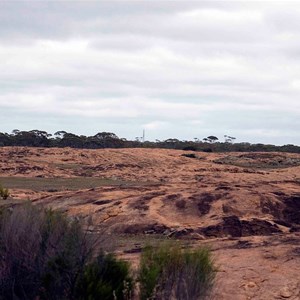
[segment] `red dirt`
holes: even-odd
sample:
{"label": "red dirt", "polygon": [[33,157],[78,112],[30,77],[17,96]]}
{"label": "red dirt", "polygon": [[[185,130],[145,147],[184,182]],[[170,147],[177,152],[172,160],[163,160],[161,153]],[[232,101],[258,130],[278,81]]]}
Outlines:
{"label": "red dirt", "polygon": [[0,168],[2,176],[50,178],[97,177],[118,180],[119,184],[111,186],[101,186],[89,189],[48,191],[17,189],[10,189],[14,199],[30,199],[36,203],[47,205],[65,210],[71,215],[91,216],[96,229],[104,227],[112,233],[150,234],[161,234],[166,236],[193,240],[194,245],[210,244],[214,252],[216,261],[219,266],[217,290],[215,292],[215,299],[300,299],[300,155],[279,153],[231,153],[221,154],[194,152],[196,158],[181,156],[191,152],[157,149],[119,149],[85,150],[48,148],[0,147]]}

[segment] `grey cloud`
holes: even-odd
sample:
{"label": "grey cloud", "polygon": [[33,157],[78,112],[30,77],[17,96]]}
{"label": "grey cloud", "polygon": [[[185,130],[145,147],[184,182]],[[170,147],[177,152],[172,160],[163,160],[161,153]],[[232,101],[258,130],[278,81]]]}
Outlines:
{"label": "grey cloud", "polygon": [[[29,39],[40,38],[51,38],[60,39],[77,36],[96,36],[100,33],[104,34],[117,33],[131,33],[152,36],[161,36],[165,38],[194,39],[214,40],[218,38],[223,40],[232,38],[236,40],[242,39],[246,41],[255,39],[259,34],[256,27],[252,28],[248,26],[257,26],[254,19],[254,24],[249,24],[245,27],[247,20],[241,20],[241,25],[229,21],[238,16],[239,11],[227,9],[236,6],[236,4],[211,1],[192,2],[168,1],[145,1],[91,2],[46,1],[35,2],[27,1],[23,2],[3,1],[0,4],[0,35],[8,39],[15,38],[21,38],[25,34]],[[227,16],[223,24],[216,22],[208,11]],[[183,14],[199,9],[199,17]],[[249,20],[253,19],[249,12]],[[243,35],[238,34],[243,31]]]}
{"label": "grey cloud", "polygon": [[[94,2],[54,1],[24,2],[1,1],[0,6],[0,108],[17,116],[0,124],[6,128],[9,121],[12,129],[19,124],[41,124],[43,118],[37,115],[47,116],[47,127],[59,130],[73,128],[74,132],[88,133],[96,123],[126,137],[132,135],[136,129],[145,126],[150,130],[153,139],[172,136],[185,139],[208,134],[224,134],[243,135],[253,142],[259,136],[265,139],[267,135],[276,142],[287,141],[284,135],[298,142],[299,134],[291,127],[300,125],[295,116],[300,113],[300,64],[296,59],[299,52],[298,33],[299,5],[292,2],[286,4],[262,2],[196,1],[109,1]],[[81,120],[82,129],[76,128],[76,120]],[[63,127],[57,128],[50,122],[54,120]],[[36,119],[29,120],[35,115]]]}
{"label": "grey cloud", "polygon": [[69,36],[73,36],[81,33],[83,29],[96,20],[101,23],[101,20],[105,19],[116,18],[113,20],[122,19],[126,19],[130,22],[130,18],[136,16],[154,14],[165,14],[183,9],[189,9],[200,4],[194,3],[179,3],[169,1],[157,3],[157,2],[134,1],[130,2],[120,1],[116,2],[102,1],[100,2],[92,1],[0,1],[0,33],[3,37],[8,38],[20,37],[24,34],[29,38],[65,38]]}
{"label": "grey cloud", "polygon": [[274,10],[267,13],[266,14],[265,18],[268,23],[270,26],[275,28],[277,32],[282,33],[286,32],[299,34],[300,26],[299,20],[300,8],[300,3],[295,1],[291,5],[286,7],[282,7],[280,10]]}

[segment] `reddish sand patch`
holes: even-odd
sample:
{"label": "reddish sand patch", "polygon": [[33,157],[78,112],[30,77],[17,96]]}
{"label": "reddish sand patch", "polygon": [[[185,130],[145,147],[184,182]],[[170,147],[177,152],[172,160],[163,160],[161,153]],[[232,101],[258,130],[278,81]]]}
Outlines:
{"label": "reddish sand patch", "polygon": [[[0,147],[0,170],[8,185],[12,183],[11,194],[16,199],[30,199],[36,203],[63,209],[71,215],[80,215],[92,218],[95,228],[104,227],[112,233],[152,235],[159,234],[176,238],[193,240],[196,245],[209,243],[214,251],[217,262],[220,266],[218,276],[218,288],[215,292],[217,299],[300,299],[300,250],[300,155],[277,153],[231,153],[219,154],[194,152],[195,158],[182,155],[191,152],[157,149],[115,149],[89,150],[46,148]],[[68,180],[64,187],[59,185],[54,189],[48,189],[49,181],[35,181],[36,179],[75,178],[73,186]],[[12,186],[16,177],[32,179],[32,186]],[[108,181],[94,181],[98,178],[109,179]]]}

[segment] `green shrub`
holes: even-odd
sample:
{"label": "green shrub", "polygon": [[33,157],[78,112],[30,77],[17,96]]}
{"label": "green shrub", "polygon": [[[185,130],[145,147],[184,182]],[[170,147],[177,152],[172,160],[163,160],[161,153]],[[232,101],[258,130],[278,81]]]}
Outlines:
{"label": "green shrub", "polygon": [[9,195],[9,190],[7,188],[3,188],[0,184],[0,197],[5,200],[9,197],[10,193]]}
{"label": "green shrub", "polygon": [[[82,224],[79,220],[67,218],[63,213],[51,210],[46,210],[27,204],[6,211],[1,215],[0,226],[0,299],[98,299],[98,295],[106,295],[106,298],[99,299],[114,299],[114,294],[119,296],[124,286],[124,282],[130,282],[128,265],[102,253],[95,261],[98,246],[94,237],[83,230]],[[84,282],[88,286],[82,288]]]}
{"label": "green shrub", "polygon": [[204,248],[193,250],[188,250],[182,251],[179,247],[172,245],[165,245],[158,248],[146,247],[142,253],[139,277],[141,291],[141,299],[184,299],[188,300],[199,299],[205,299],[210,292],[214,282],[215,272],[211,256],[209,250]]}
{"label": "green shrub", "polygon": [[[51,210],[47,210],[28,204],[5,210],[0,215],[0,299],[70,299],[89,300],[98,299],[109,300],[122,299],[127,300],[132,298],[132,292],[134,284],[130,274],[129,264],[99,250],[99,245],[93,236],[84,229],[80,220],[67,218],[63,213]],[[212,287],[214,279],[214,268],[210,253],[208,249],[182,250],[173,244],[165,244],[158,248],[146,247],[142,253],[138,278],[140,285],[140,299],[178,299],[185,300],[204,299],[209,293]]]}
{"label": "green shrub", "polygon": [[95,261],[87,265],[85,268],[82,276],[78,282],[77,287],[77,293],[78,299],[100,299],[104,300],[115,299],[131,299],[132,280],[129,274],[130,269],[128,263],[117,259],[111,254],[106,255],[100,254]]}

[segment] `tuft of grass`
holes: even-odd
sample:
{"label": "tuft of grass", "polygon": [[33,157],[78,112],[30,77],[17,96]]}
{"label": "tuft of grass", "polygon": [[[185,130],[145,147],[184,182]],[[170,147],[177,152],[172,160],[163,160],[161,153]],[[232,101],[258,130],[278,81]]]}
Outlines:
{"label": "tuft of grass", "polygon": [[182,250],[177,246],[173,244],[166,244],[156,248],[147,246],[142,253],[139,275],[140,289],[141,299],[177,299],[188,300],[205,299],[210,293],[214,282],[215,274],[215,267],[209,249],[203,248],[192,250]]}
{"label": "tuft of grass", "polygon": [[6,200],[9,196],[10,194],[8,189],[7,188],[3,188],[0,184],[0,197],[4,200]]}

